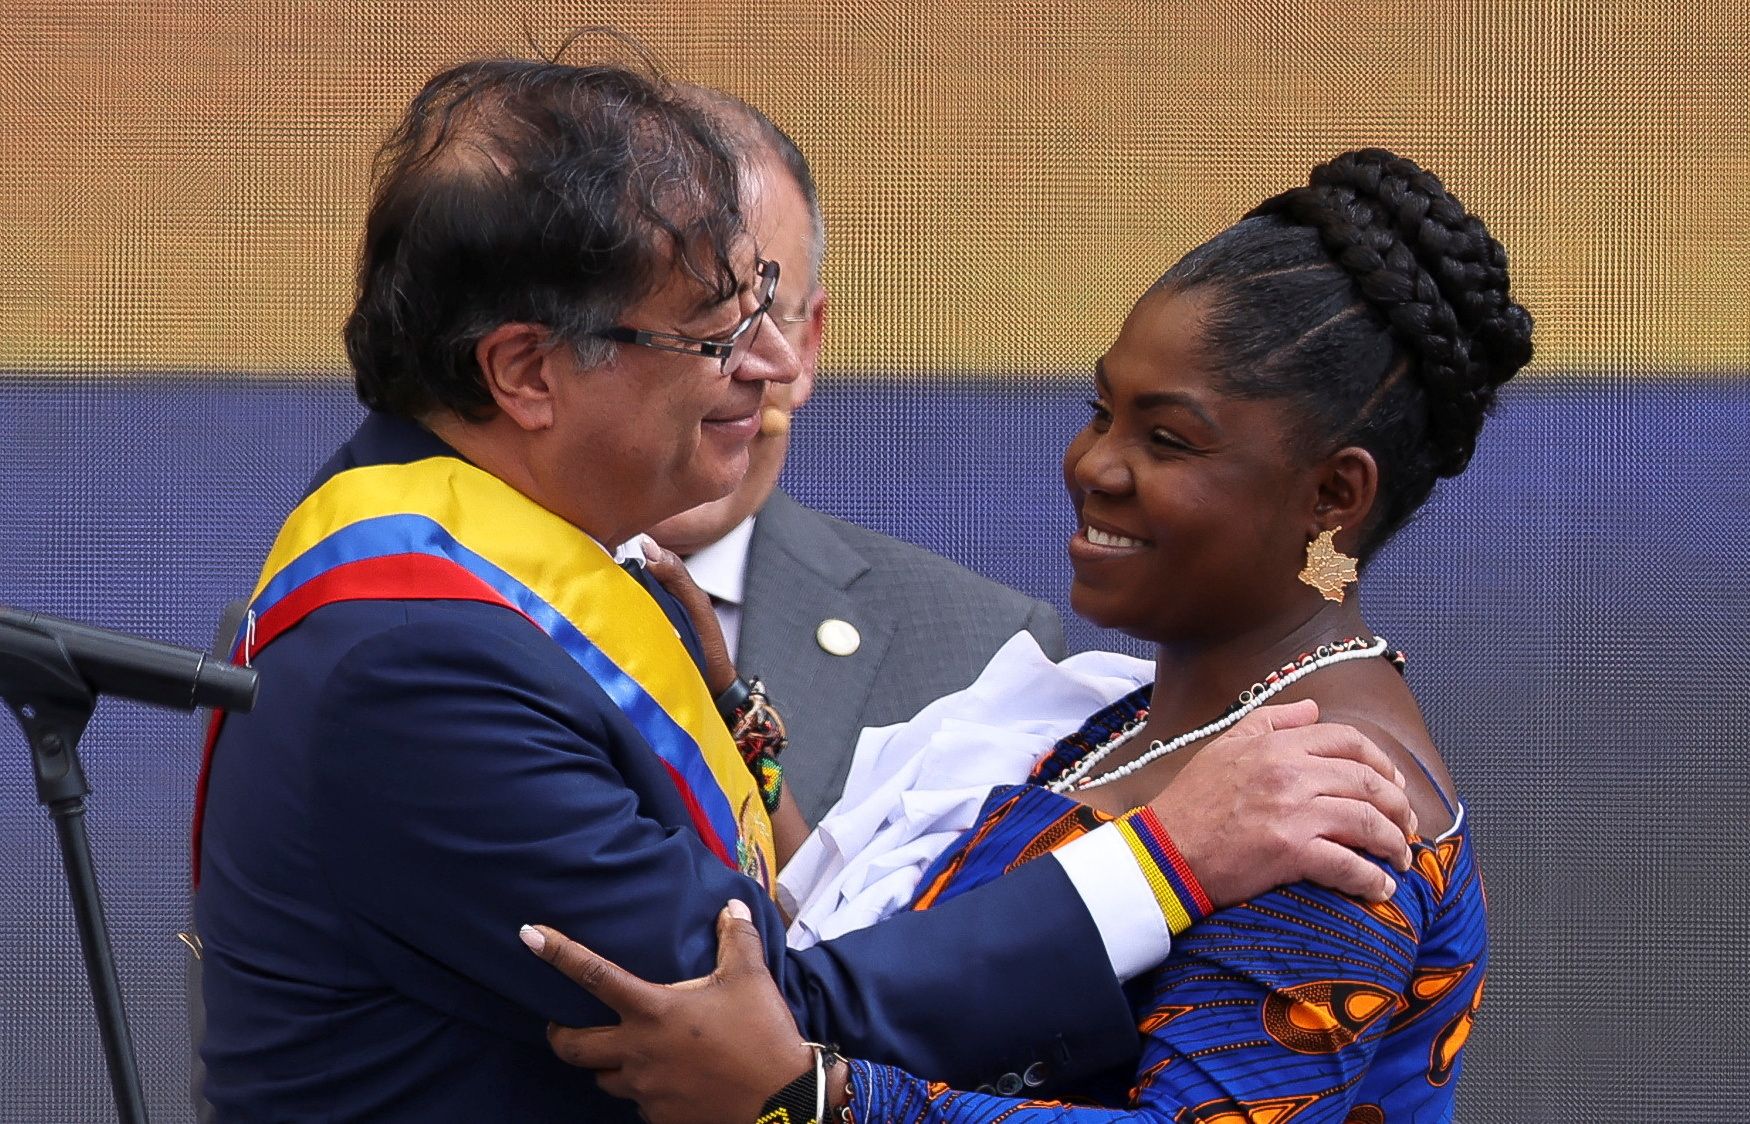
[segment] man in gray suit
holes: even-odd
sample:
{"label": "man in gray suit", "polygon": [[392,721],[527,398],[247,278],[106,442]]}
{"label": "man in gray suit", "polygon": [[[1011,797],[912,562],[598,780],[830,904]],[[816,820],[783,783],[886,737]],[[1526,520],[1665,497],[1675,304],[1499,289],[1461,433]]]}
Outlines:
{"label": "man in gray suit", "polygon": [[661,523],[651,535],[684,558],[695,581],[712,597],[732,653],[745,676],[762,678],[790,728],[790,746],[784,757],[786,783],[808,821],[817,822],[842,792],[858,730],[907,720],[932,700],[968,685],[1003,643],[1025,628],[1054,660],[1063,656],[1063,627],[1053,607],[972,573],[933,553],[804,507],[775,486],[788,450],[790,418],[808,399],[821,348],[828,297],[821,280],[825,232],[817,191],[807,162],[793,141],[756,109],[714,92],[711,98],[744,135],[753,183],[753,225],[764,255],[783,264],[773,317],[801,358],[802,374],[793,384],[768,384],[760,434],[751,446],[748,476],[732,494]]}

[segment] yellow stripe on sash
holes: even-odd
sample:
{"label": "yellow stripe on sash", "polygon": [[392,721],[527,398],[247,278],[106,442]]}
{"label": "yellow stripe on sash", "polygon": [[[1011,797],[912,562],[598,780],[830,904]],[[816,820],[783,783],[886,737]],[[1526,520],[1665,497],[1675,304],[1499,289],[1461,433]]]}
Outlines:
{"label": "yellow stripe on sash", "polygon": [[775,865],[771,825],[751,775],[732,740],[688,651],[660,606],[594,539],[490,474],[454,457],[436,457],[409,464],[368,466],[344,471],[324,483],[291,513],[271,549],[252,601],[258,600],[278,576],[339,533],[366,521],[391,516],[423,517],[442,528],[454,540],[532,592],[575,627],[691,737],[728,802],[740,832],[738,865],[770,890]]}

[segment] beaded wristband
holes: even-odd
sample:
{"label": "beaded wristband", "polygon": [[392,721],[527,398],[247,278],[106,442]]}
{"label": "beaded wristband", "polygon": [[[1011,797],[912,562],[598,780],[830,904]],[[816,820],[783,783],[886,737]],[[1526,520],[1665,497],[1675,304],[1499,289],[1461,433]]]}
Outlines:
{"label": "beaded wristband", "polygon": [[1171,933],[1176,936],[1213,911],[1213,907],[1194,875],[1151,808],[1145,806],[1122,815],[1116,822],[1121,835],[1129,847],[1153,892]]}
{"label": "beaded wristband", "polygon": [[750,763],[750,768],[764,807],[769,815],[775,813],[780,802],[784,782],[783,767],[774,757],[762,756]]}
{"label": "beaded wristband", "polygon": [[846,1100],[837,1113],[839,1124],[856,1124],[856,1114],[853,1107],[857,1099],[856,1082],[856,1068],[859,1063],[844,1057],[847,1071],[844,1090]]}

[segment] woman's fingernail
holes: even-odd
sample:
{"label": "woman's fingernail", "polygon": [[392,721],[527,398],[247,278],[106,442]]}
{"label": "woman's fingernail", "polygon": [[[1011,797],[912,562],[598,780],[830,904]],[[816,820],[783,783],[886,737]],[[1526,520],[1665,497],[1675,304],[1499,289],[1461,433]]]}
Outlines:
{"label": "woman's fingernail", "polygon": [[738,920],[751,921],[753,917],[748,906],[738,899],[731,899],[727,904],[726,909],[731,917]]}
{"label": "woman's fingernail", "polygon": [[1397,887],[1396,882],[1388,878],[1386,884],[1384,891],[1381,896],[1377,899],[1382,902],[1387,901],[1395,895]]}
{"label": "woman's fingernail", "polygon": [[524,924],[519,931],[519,936],[523,943],[532,951],[539,953],[544,949],[545,941],[544,934],[530,925]]}

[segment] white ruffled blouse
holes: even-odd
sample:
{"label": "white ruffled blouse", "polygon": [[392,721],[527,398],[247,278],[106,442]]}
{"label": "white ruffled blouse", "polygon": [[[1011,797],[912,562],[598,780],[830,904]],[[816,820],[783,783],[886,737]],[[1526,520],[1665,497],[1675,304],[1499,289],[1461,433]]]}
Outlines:
{"label": "white ruffled blouse", "polygon": [[1025,630],[1006,642],[971,686],[930,704],[910,722],[862,731],[842,796],[779,875],[779,900],[794,919],[787,942],[798,950],[863,927],[905,907],[928,866],[974,822],[992,787],[1024,781],[1037,761],[1099,710],[1154,679],[1152,662],[1106,652],[1083,653],[1054,664]]}

